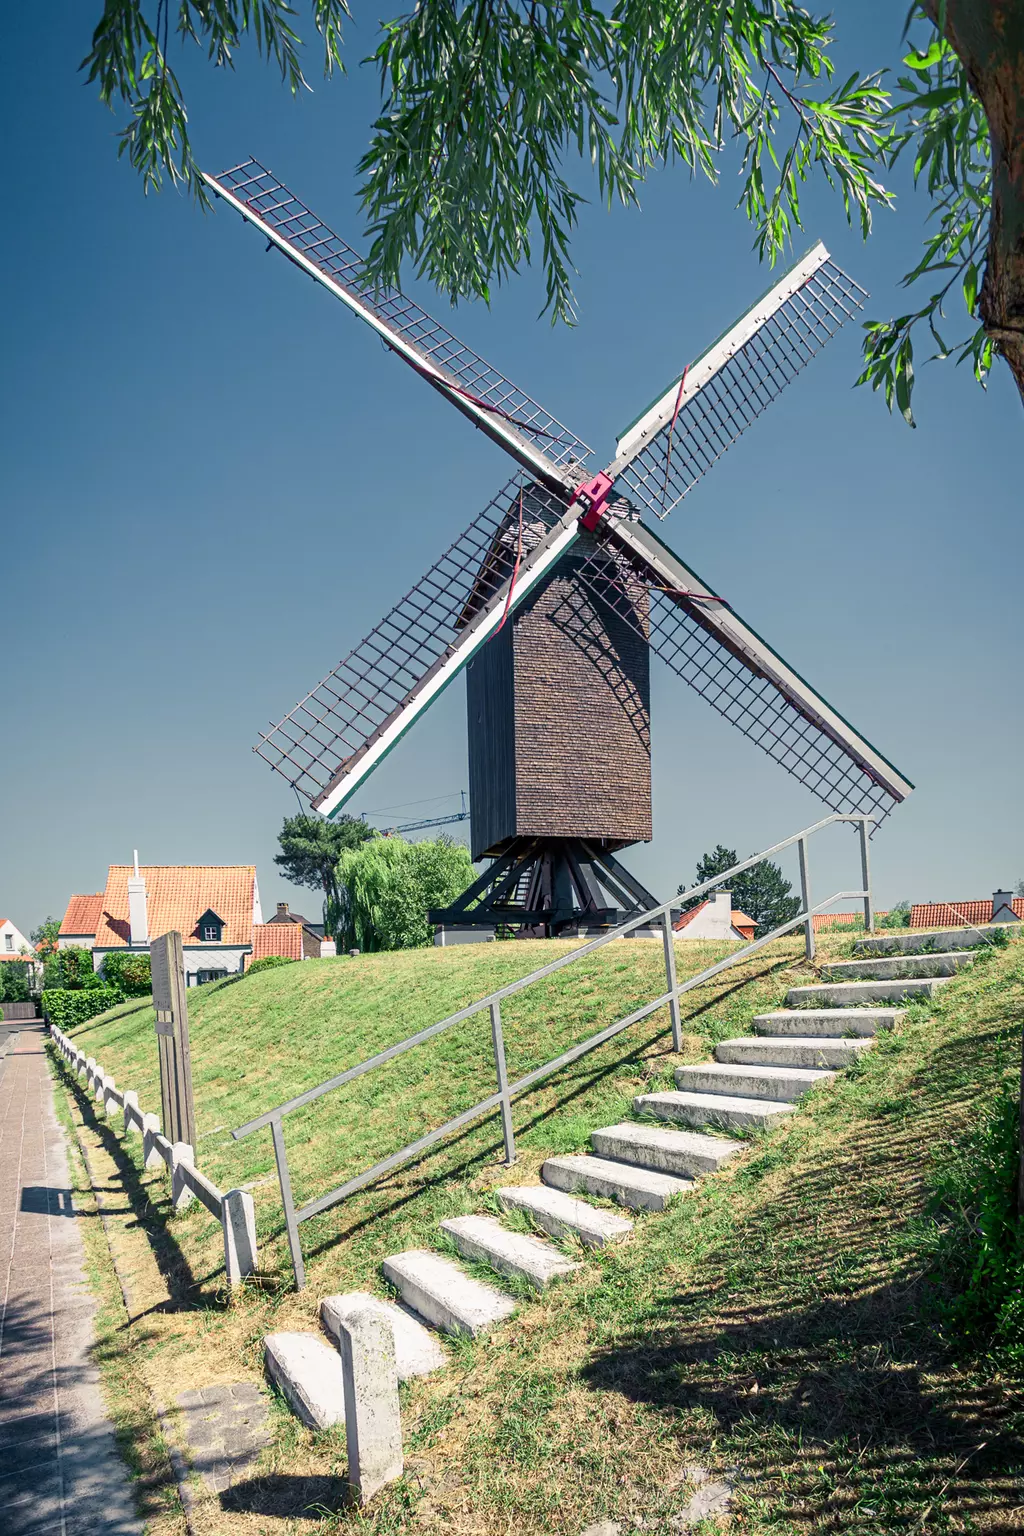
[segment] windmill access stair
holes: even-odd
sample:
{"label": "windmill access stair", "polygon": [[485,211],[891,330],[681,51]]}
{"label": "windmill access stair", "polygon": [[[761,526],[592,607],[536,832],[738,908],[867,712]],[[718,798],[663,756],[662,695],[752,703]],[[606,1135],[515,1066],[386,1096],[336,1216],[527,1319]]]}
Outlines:
{"label": "windmill access stair", "polygon": [[[264,1340],[267,1371],[296,1414],[311,1427],[322,1428],[344,1422],[344,1399],[337,1343],[339,1320],[368,1304],[392,1322],[399,1380],[443,1370],[447,1362],[442,1336],[481,1337],[500,1327],[534,1294],[584,1266],[586,1252],[628,1239],[634,1231],[633,1213],[658,1213],[741,1154],[751,1129],[769,1128],[793,1112],[807,1092],[832,1079],[874,1046],[878,1033],[896,1026],[908,1001],[928,1000],[975,957],[965,943],[985,941],[984,930],[972,930],[966,941],[963,931],[864,938],[854,948],[863,958],[821,965],[821,982],[789,989],[783,1009],[754,1017],[753,1033],[718,1043],[713,1061],[675,1068],[675,1091],[647,1093],[634,1098],[634,1119],[593,1130],[589,1154],[548,1157],[537,1184],[511,1185],[494,1191],[501,1213],[515,1217],[514,1229],[492,1214],[472,1214],[441,1221],[438,1229],[444,1253],[423,1247],[384,1257],[380,1271],[391,1297],[354,1293],[324,1297],[319,1308],[323,1333],[272,1334]],[[514,1295],[501,1286],[506,1279],[517,1281]],[[592,1201],[615,1201],[615,1210]]]}

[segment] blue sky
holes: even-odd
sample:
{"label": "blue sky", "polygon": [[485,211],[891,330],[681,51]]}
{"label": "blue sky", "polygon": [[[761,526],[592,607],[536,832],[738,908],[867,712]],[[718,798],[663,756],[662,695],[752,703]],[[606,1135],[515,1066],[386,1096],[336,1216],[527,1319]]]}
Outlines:
{"label": "blue sky", "polygon": [[[117,122],[76,72],[98,5],[60,4],[11,9],[0,71],[7,156],[0,397],[0,608],[7,687],[0,801],[0,912],[27,930],[77,892],[102,888],[108,862],[199,863],[256,862],[264,903],[318,904],[279,882],[272,860],[282,816],[296,809],[293,793],[250,752],[258,730],[302,695],[407,589],[507,476],[505,457],[226,210],[205,217],[182,195],[148,196],[114,147]],[[1019,780],[1020,402],[1003,368],[983,395],[964,370],[926,369],[917,390],[918,432],[889,417],[877,398],[853,388],[861,338],[848,326],[668,520],[663,533],[684,558],[919,786],[873,843],[879,902],[983,896],[1024,876]],[[615,433],[766,286],[729,177],[715,190],[672,169],[651,178],[640,210],[586,208],[576,242],[580,325],[555,329],[542,317],[538,273],[456,313],[424,286],[411,285],[422,302],[598,449],[610,453]],[[317,88],[293,103],[270,70],[246,59],[234,75],[186,65],[195,147],[213,170],[256,154],[358,247],[362,240],[354,171],[377,103],[374,72],[357,64],[372,49],[377,12],[355,7],[347,76]],[[753,852],[817,818],[818,805],[659,666],[653,678],[655,841],[626,858],[654,891],[667,896],[716,842]],[[351,808],[453,808],[468,778],[461,684],[407,737]],[[805,246],[820,235],[885,317],[903,304],[896,280],[916,260],[926,203],[899,181],[900,210],[880,217],[865,247],[826,194],[808,197]],[[842,65],[866,68],[899,62],[899,12],[874,0],[838,6]],[[824,854],[818,890],[853,877],[847,835]]]}

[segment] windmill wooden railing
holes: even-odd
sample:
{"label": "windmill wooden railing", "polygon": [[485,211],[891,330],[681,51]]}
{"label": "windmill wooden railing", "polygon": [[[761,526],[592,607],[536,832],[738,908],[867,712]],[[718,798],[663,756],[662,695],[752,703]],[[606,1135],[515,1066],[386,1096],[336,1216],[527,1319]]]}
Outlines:
{"label": "windmill wooden railing", "polygon": [[[795,917],[682,982],[677,979],[671,910],[679,907],[679,895],[443,1019],[232,1130],[234,1140],[271,1128],[285,1220],[297,1289],[305,1287],[305,1273],[299,1231],[300,1224],[333,1207],[478,1118],[500,1110],[507,1164],[516,1159],[511,1100],[668,1005],[674,1050],[682,1049],[681,996],[791,931],[804,927],[807,958],[814,956],[813,916],[839,901],[863,900],[865,929],[874,931],[868,838],[875,817],[833,814],[685,892],[687,899],[699,897],[772,856],[796,844],[800,860],[801,910]],[[485,1010],[490,1016],[497,1091],[329,1192],[296,1208],[293,1199],[283,1125],[285,1117]],[[662,928],[666,979],[666,990],[637,1009],[511,1083],[508,1078],[501,1017],[502,1002],[638,928],[656,925]],[[818,903],[811,904],[809,840],[825,827],[844,822],[854,823],[859,830],[861,889],[836,892]]]}

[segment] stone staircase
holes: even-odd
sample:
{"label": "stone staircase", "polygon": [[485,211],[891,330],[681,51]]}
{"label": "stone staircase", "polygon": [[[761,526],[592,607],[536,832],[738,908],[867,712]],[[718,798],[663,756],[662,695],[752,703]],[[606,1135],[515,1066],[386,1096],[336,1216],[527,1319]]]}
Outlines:
{"label": "stone staircase", "polygon": [[[822,982],[788,990],[785,1009],[756,1016],[752,1034],[718,1044],[714,1061],[675,1068],[676,1089],[639,1095],[633,1104],[635,1119],[592,1131],[590,1154],[550,1157],[542,1166],[540,1184],[511,1186],[494,1191],[502,1210],[527,1217],[537,1232],[513,1231],[494,1215],[476,1214],[441,1221],[439,1231],[460,1259],[517,1282],[516,1291],[542,1292],[550,1283],[583,1267],[581,1258],[554,1244],[567,1240],[589,1250],[626,1239],[634,1222],[622,1212],[591,1204],[591,1199],[611,1200],[628,1211],[657,1212],[743,1152],[745,1132],[774,1125],[794,1111],[803,1096],[853,1063],[902,1017],[904,1001],[929,998],[974,957],[962,932],[867,938],[855,945],[867,958],[821,965]],[[392,1320],[400,1380],[439,1370],[447,1358],[436,1334],[480,1336],[502,1324],[523,1302],[446,1254],[418,1248],[385,1258],[381,1271],[398,1302],[357,1293],[325,1298],[319,1310],[324,1331],[336,1342],[339,1318],[367,1302]],[[312,1333],[272,1334],[265,1341],[267,1368],[299,1416],[314,1428],[344,1422],[344,1406],[338,1351]]]}

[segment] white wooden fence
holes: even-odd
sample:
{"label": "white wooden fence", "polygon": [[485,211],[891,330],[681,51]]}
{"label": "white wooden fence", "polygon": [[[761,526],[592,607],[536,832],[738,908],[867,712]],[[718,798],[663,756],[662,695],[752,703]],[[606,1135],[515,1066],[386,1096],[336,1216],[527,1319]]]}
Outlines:
{"label": "white wooden fence", "polygon": [[143,1112],[134,1090],[121,1090],[92,1057],[86,1057],[61,1030],[51,1023],[48,1030],[56,1049],[103,1107],[109,1121],[120,1112],[125,1134],[137,1133],[142,1135],[145,1166],[150,1169],[164,1163],[171,1176],[172,1205],[175,1210],[184,1209],[195,1197],[220,1221],[223,1232],[226,1274],[230,1286],[236,1286],[256,1271],[258,1261],[254,1205],[251,1194],[238,1188],[223,1193],[194,1166],[194,1149],[185,1142],[171,1143],[162,1133],[157,1115]]}

